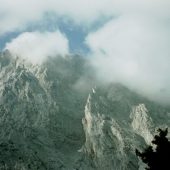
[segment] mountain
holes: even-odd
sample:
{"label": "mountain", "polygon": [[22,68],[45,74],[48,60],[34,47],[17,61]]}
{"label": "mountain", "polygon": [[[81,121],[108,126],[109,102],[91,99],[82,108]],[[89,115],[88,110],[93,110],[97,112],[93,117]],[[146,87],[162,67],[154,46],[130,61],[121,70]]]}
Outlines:
{"label": "mountain", "polygon": [[9,170],[73,170],[135,170],[143,168],[143,163],[135,156],[135,149],[137,148],[142,150],[146,145],[150,143],[157,128],[160,127],[170,126],[170,108],[155,103],[141,96],[122,85],[113,83],[107,84],[103,84],[96,80],[94,71],[88,63],[87,59],[77,55],[61,57],[63,56],[49,57],[47,61],[40,65],[34,65],[20,58],[13,55],[8,51],[0,53],[0,169]]}

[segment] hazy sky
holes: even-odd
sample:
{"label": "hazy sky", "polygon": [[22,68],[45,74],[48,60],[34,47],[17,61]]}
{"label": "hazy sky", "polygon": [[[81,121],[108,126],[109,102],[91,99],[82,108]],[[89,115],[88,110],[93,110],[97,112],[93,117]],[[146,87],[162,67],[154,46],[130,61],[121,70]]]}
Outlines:
{"label": "hazy sky", "polygon": [[106,82],[119,82],[124,84],[131,88],[136,89],[137,91],[154,99],[158,98],[162,101],[166,102],[170,101],[170,23],[170,0],[68,0],[0,0],[0,48],[9,49],[14,53],[29,58],[35,62],[43,61],[46,56],[58,54],[79,53],[89,57],[92,64],[95,68],[99,79]]}

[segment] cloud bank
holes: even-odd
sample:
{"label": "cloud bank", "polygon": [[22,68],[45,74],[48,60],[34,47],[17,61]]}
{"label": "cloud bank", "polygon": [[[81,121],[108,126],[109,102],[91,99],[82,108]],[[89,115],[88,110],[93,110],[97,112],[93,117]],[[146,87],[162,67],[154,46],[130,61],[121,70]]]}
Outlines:
{"label": "cloud bank", "polygon": [[0,0],[0,21],[1,25],[0,30],[0,35],[10,31],[23,29],[33,22],[36,22],[42,20],[43,16],[47,14],[52,14],[58,18],[66,18],[70,20],[72,20],[77,23],[82,23],[80,24],[87,23],[85,24],[91,23],[96,20],[99,16],[104,15],[109,15],[111,14],[106,14],[105,10],[108,9],[109,5],[106,5],[111,3],[111,0],[104,0],[100,1],[96,0],[89,1],[91,0],[72,0],[70,1],[64,0],[17,0],[13,1],[9,0]]}
{"label": "cloud bank", "polygon": [[7,49],[12,53],[25,59],[27,59],[33,63],[38,64],[43,62],[48,56],[65,55],[69,53],[69,47],[67,38],[61,33],[58,31],[56,32],[42,32],[44,33],[38,32],[26,32],[21,34],[16,38],[11,41],[12,42],[7,43],[5,49]]}
{"label": "cloud bank", "polygon": [[169,21],[170,15],[167,10],[167,6],[160,6],[164,3],[160,3],[159,11],[156,13],[157,6],[148,13],[144,13],[144,9],[151,7],[149,6],[145,6],[142,11],[137,11],[134,13],[126,13],[126,12],[117,18],[112,20],[106,24],[101,28],[95,32],[89,34],[87,38],[86,37],[86,42],[91,50],[91,59],[92,65],[96,68],[97,74],[99,79],[105,82],[117,82],[121,83],[138,92],[154,100],[166,103],[169,103],[170,99],[170,79],[169,75],[170,71],[170,50],[169,46],[170,42],[170,25]]}
{"label": "cloud bank", "polygon": [[[169,76],[170,70],[170,50],[169,46],[170,42],[170,0],[69,0],[14,0],[0,0],[0,21],[1,25],[0,30],[0,36],[11,31],[21,30],[21,31],[28,27],[33,23],[42,22],[44,17],[48,14],[52,15],[57,20],[68,20],[78,25],[89,28],[94,26],[96,21],[100,21],[102,17],[111,19],[103,26],[103,24],[98,30],[92,29],[95,32],[88,32],[88,36],[86,38],[86,43],[91,51],[89,57],[93,66],[96,70],[99,80],[106,82],[119,82],[152,99],[168,103],[170,100],[170,80]],[[59,53],[64,54],[69,52],[68,42],[65,36],[58,32],[54,33],[44,32],[45,33],[34,32],[23,33],[6,45],[6,47],[18,55],[26,56],[36,62],[45,60],[45,56]]]}
{"label": "cloud bank", "polygon": [[66,18],[71,20],[77,23],[87,25],[94,23],[96,20],[100,20],[101,17],[114,17],[118,15],[124,14],[128,14],[137,13],[141,12],[146,15],[149,13],[159,16],[169,15],[170,11],[169,8],[170,4],[169,0],[69,0],[71,1],[65,0],[17,0],[13,1],[9,0],[0,0],[0,21],[1,25],[0,30],[0,35],[10,31],[19,30],[24,28],[28,26],[31,22],[36,22],[42,19],[45,14],[50,13],[56,16],[56,18]]}

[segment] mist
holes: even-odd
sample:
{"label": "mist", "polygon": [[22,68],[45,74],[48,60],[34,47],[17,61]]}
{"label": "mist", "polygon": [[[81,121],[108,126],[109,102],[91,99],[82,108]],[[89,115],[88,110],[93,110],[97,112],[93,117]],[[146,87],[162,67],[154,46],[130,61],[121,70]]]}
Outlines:
{"label": "mist", "polygon": [[27,60],[33,64],[40,64],[44,62],[49,56],[55,56],[59,55],[64,56],[69,53],[69,47],[67,37],[66,39],[65,35],[58,31],[54,32],[25,32],[21,34],[17,37],[11,40],[11,42],[6,43],[4,50],[9,50],[12,54],[24,59]]}
{"label": "mist", "polygon": [[170,100],[170,50],[169,46],[170,42],[170,19],[169,21],[170,16],[166,9],[170,7],[170,6],[160,5],[159,9],[155,4],[152,5],[148,3],[140,7],[140,2],[138,6],[139,11],[135,11],[127,13],[127,8],[122,10],[122,14],[107,23],[101,28],[96,31],[89,34],[86,39],[86,43],[92,51],[89,56],[92,66],[95,68],[98,79],[102,82],[109,83],[111,82],[120,83],[126,86],[140,94],[152,100],[165,104],[169,104]]}
{"label": "mist", "polygon": [[[44,0],[43,2],[40,0],[17,0],[13,2],[10,0],[5,1],[1,0],[0,12],[0,19],[1,25],[0,32],[0,36],[6,33],[19,30],[22,33],[17,37],[6,43],[5,49],[9,50],[16,55],[32,61],[34,63],[42,63],[48,56],[61,55],[65,55],[70,53],[69,41],[74,41],[74,37],[70,40],[65,35],[62,30],[58,29],[58,20],[68,21],[74,25],[73,29],[79,26],[87,32],[84,42],[89,50],[88,54],[84,54],[89,60],[94,70],[99,82],[112,83],[110,82],[120,83],[151,99],[162,103],[169,104],[170,100],[170,50],[169,46],[170,42],[170,0],[99,0],[74,0],[70,1],[60,0]],[[51,14],[55,18],[56,32],[34,30],[31,32],[25,30],[33,23],[41,22],[46,14]],[[95,27],[96,22],[101,20],[101,18],[106,18],[99,27]]]}

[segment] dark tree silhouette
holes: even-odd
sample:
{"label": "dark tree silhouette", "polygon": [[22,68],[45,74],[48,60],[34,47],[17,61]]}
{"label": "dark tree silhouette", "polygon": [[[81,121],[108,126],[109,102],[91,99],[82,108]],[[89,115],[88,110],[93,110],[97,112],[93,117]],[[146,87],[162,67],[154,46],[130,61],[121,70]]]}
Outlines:
{"label": "dark tree silhouette", "polygon": [[166,137],[168,133],[168,128],[164,129],[166,130],[158,129],[159,135],[157,135],[155,136],[153,141],[152,142],[155,146],[156,144],[156,148],[154,150],[152,146],[148,146],[144,151],[145,152],[140,153],[136,148],[136,155],[140,157],[144,163],[148,165],[147,170],[170,170],[170,141],[168,141],[167,137]]}

